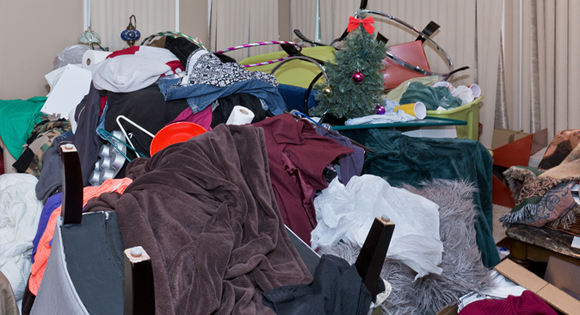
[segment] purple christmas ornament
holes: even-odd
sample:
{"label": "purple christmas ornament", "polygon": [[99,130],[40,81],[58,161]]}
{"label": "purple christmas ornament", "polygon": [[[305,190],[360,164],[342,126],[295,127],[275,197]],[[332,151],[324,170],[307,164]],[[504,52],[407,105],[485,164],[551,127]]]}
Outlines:
{"label": "purple christmas ornament", "polygon": [[352,80],[356,83],[360,83],[364,81],[364,74],[358,71],[352,75]]}
{"label": "purple christmas ornament", "polygon": [[376,107],[376,114],[381,115],[385,114],[385,109],[383,105],[378,104]]}

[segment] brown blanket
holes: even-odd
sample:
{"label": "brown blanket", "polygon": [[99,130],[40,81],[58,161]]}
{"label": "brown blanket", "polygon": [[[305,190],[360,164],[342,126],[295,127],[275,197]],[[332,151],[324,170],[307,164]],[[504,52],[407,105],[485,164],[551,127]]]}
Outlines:
{"label": "brown blanket", "polygon": [[136,159],[128,165],[127,175],[135,180],[121,196],[108,194],[89,204],[92,212],[112,208],[116,209],[125,248],[142,245],[152,258],[155,286],[156,314],[269,314],[273,312],[262,303],[261,293],[280,286],[310,283],[311,276],[286,234],[270,182],[263,130],[252,126],[227,126],[222,124],[213,130],[182,143],[170,146],[149,158]]}

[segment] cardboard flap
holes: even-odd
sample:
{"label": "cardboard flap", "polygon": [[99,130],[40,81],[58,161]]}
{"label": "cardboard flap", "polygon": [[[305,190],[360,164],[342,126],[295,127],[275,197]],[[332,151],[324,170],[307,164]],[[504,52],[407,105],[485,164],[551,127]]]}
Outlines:
{"label": "cardboard flap", "polygon": [[544,287],[549,284],[544,280],[538,277],[533,273],[519,265],[509,259],[506,259],[503,261],[494,268],[496,270],[510,280],[531,291],[536,292]]}
{"label": "cardboard flap", "polygon": [[522,138],[502,146],[493,150],[494,156],[494,165],[496,165],[508,168],[515,165],[528,166],[530,156],[530,152],[532,141],[532,136],[533,135],[529,134]]}
{"label": "cardboard flap", "polygon": [[580,301],[574,298],[563,291],[557,288],[553,285],[548,283],[547,285],[535,293],[550,305],[565,314],[577,314],[580,310]]}
{"label": "cardboard flap", "polygon": [[544,278],[547,281],[563,291],[580,300],[580,266],[576,265],[553,256],[550,256]]}
{"label": "cardboard flap", "polygon": [[[500,128],[493,130],[492,143],[491,149],[494,150],[502,146],[528,135],[528,134],[521,131],[518,131],[507,129]],[[516,137],[516,134],[520,134],[520,136]]]}
{"label": "cardboard flap", "polygon": [[494,269],[510,280],[535,293],[550,305],[559,311],[565,314],[577,314],[580,309],[580,302],[565,292],[557,288],[543,279],[540,278],[533,273],[512,261],[507,259],[498,264]]}
{"label": "cardboard flap", "polygon": [[512,193],[509,187],[507,186],[499,179],[494,175],[492,177],[492,203],[495,204],[510,208],[513,208],[515,205],[515,201]]}

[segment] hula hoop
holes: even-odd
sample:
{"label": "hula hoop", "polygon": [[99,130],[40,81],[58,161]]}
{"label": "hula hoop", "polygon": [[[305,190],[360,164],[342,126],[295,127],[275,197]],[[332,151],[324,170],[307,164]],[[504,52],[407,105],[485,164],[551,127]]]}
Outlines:
{"label": "hula hoop", "polygon": [[185,34],[178,32],[167,31],[165,32],[159,32],[149,36],[144,39],[143,40],[140,45],[143,46],[141,45],[149,44],[155,37],[160,36],[166,36],[175,37],[179,36],[184,37],[191,41],[207,51],[209,50],[199,41]]}
{"label": "hula hoop", "polygon": [[[302,51],[302,47],[299,43],[288,41],[270,41],[266,42],[259,42],[241,45],[227,48],[223,50],[214,53],[222,53],[250,47],[278,44],[286,44],[293,45],[297,47],[298,51]],[[271,64],[286,60],[293,56],[289,55],[288,56],[268,61],[253,64],[243,65],[241,66],[246,67],[251,67]]]}

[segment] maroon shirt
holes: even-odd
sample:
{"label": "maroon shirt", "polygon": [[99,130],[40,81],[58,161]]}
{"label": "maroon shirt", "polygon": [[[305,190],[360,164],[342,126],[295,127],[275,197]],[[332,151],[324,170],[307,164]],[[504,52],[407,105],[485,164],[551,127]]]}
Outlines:
{"label": "maroon shirt", "polygon": [[323,175],[324,168],[336,158],[354,152],[349,148],[345,147],[334,140],[317,134],[313,126],[305,120],[295,120],[290,114],[283,114],[252,124],[256,127],[262,127],[265,132],[266,143],[271,181],[278,207],[285,224],[305,242],[310,245],[311,232],[317,225],[315,209],[313,203],[313,197],[316,190],[327,188],[327,183]]}

